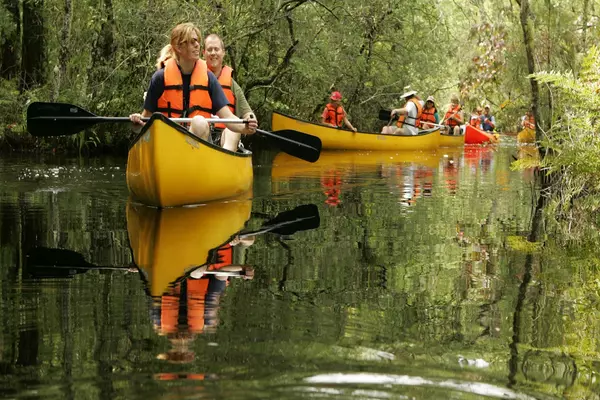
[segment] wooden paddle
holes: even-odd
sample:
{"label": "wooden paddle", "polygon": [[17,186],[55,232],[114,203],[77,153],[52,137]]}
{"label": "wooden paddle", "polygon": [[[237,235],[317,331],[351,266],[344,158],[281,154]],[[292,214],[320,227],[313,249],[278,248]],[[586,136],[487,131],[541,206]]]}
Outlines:
{"label": "wooden paddle", "polygon": [[[27,129],[31,135],[40,137],[71,135],[101,123],[131,123],[128,117],[101,117],[73,104],[61,103],[35,102],[29,105],[27,109]],[[318,161],[322,146],[321,140],[315,136],[292,130],[279,131],[275,133],[257,129],[257,133],[275,140],[281,150],[291,155],[310,162]],[[238,119],[225,119],[211,118],[208,122],[235,123],[247,123],[247,121]],[[171,120],[178,123],[191,121],[191,118],[172,118]]]}
{"label": "wooden paddle", "polygon": [[[391,121],[398,118],[396,115],[392,117],[391,115],[391,111],[389,110],[380,109],[378,119],[381,120],[386,121]],[[428,121],[424,123],[426,123],[436,127],[440,127],[440,128],[444,127],[444,125],[431,122]],[[409,124],[405,122],[406,125],[415,126],[411,124]],[[388,123],[389,126],[389,122]]]}

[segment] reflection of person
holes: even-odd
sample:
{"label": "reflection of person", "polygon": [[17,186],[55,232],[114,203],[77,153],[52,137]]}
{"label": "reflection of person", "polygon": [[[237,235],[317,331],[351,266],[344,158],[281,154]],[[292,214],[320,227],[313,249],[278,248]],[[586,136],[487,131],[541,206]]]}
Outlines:
{"label": "reflection of person", "polygon": [[[243,91],[236,81],[232,77],[233,69],[227,65],[223,65],[223,61],[225,54],[225,48],[222,40],[217,34],[209,34],[204,41],[204,49],[203,54],[209,70],[213,73],[220,83],[229,102],[228,106],[235,115],[245,120],[257,121],[254,113],[248,103]],[[220,136],[220,142],[223,147],[230,148],[234,146],[234,143],[225,144],[225,139],[235,138],[235,133],[226,131],[222,135],[221,133],[226,127],[224,124],[218,123],[213,126],[217,132],[216,136]]]}
{"label": "reflection of person", "polygon": [[335,170],[327,172],[326,176],[321,177],[321,186],[325,189],[324,194],[328,197],[325,201],[326,204],[334,207],[340,204],[340,200],[341,188],[342,181],[340,172]]}
{"label": "reflection of person", "polygon": [[341,104],[342,96],[340,92],[336,91],[331,94],[330,98],[331,102],[327,104],[322,114],[321,119],[321,123],[336,128],[340,128],[344,125],[356,133],[357,130],[350,122],[347,117],[347,113]]}
{"label": "reflection of person", "polygon": [[415,136],[418,135],[417,121],[421,116],[423,110],[424,102],[416,95],[418,91],[410,90],[410,87],[405,87],[405,92],[400,97],[406,101],[404,107],[391,110],[391,117],[399,116],[396,127],[391,126],[387,126],[382,129],[382,134],[401,135],[411,135]]}
{"label": "reflection of person", "polygon": [[166,353],[159,355],[157,358],[175,363],[188,363],[194,360],[195,356],[190,347],[197,335],[205,333],[214,333],[219,322],[218,311],[221,298],[228,284],[231,273],[240,272],[240,276],[246,279],[254,279],[254,270],[249,267],[233,264],[234,254],[234,246],[239,245],[244,248],[254,243],[254,236],[245,238],[236,237],[225,245],[212,252],[209,256],[210,262],[196,269],[186,277],[172,285],[160,298],[155,299],[152,309],[152,314],[155,330],[161,335],[166,336],[171,344],[171,349]]}
{"label": "reflection of person", "polygon": [[[199,59],[201,34],[199,29],[191,23],[178,24],[172,31],[170,42],[162,51],[157,63],[158,69],[153,75],[144,102],[144,112],[131,114],[130,119],[134,124],[134,130],[139,131],[144,124],[142,118],[149,117],[155,112],[160,112],[169,117],[191,117],[190,132],[201,139],[208,140],[210,131],[209,126],[205,119],[216,113],[220,118],[239,119],[231,111],[228,106],[228,101],[216,77],[208,69],[205,61]],[[230,140],[226,138],[225,143],[230,143],[232,147],[224,147],[232,152],[237,150],[241,134],[253,134],[258,126],[255,119],[247,124],[235,123],[225,124],[235,137]]]}

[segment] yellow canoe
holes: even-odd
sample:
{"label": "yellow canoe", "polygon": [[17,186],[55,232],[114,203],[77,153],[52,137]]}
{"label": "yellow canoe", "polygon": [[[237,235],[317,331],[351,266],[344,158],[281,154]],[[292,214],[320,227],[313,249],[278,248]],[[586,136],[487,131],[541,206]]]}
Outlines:
{"label": "yellow canoe", "polygon": [[427,150],[437,149],[439,147],[440,135],[439,129],[425,131],[417,136],[405,136],[385,135],[377,133],[354,132],[330,127],[297,119],[277,112],[272,112],[272,127],[273,131],[277,131],[289,129],[298,131],[316,136],[322,140],[322,149],[353,150],[377,150],[404,151]]}
{"label": "yellow canoe", "polygon": [[518,133],[517,138],[517,142],[520,143],[534,143],[535,141],[535,130],[527,128],[524,129]]}
{"label": "yellow canoe", "polygon": [[135,264],[145,275],[151,296],[160,296],[175,282],[189,271],[207,262],[209,251],[219,247],[231,240],[233,236],[243,228],[251,213],[252,202],[248,200],[225,202],[213,202],[204,206],[158,209],[129,201],[126,212],[128,234]]}
{"label": "yellow canoe", "polygon": [[440,136],[440,142],[439,146],[442,147],[459,147],[464,145],[465,143],[465,135],[451,135],[443,133],[441,133]]}
{"label": "yellow canoe", "polygon": [[314,163],[310,163],[291,156],[284,153],[280,153],[273,159],[271,176],[274,181],[280,180],[291,177],[319,177],[330,172],[334,169],[338,169],[367,172],[377,170],[378,166],[406,163],[413,163],[432,168],[438,167],[441,154],[436,151],[423,152],[357,151],[330,151],[322,151],[319,160]]}
{"label": "yellow canoe", "polygon": [[253,174],[251,152],[235,153],[197,138],[186,129],[159,114],[154,114],[133,143],[129,151],[126,176],[130,194],[136,200],[145,204],[158,207],[169,207],[201,203],[219,199],[231,198],[249,191],[252,185]]}

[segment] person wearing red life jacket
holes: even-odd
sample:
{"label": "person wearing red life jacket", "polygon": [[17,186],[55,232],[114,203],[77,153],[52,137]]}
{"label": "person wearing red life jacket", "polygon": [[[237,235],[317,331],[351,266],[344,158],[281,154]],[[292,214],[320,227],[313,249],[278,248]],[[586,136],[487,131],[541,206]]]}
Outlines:
{"label": "person wearing red life jacket", "polygon": [[327,104],[322,114],[321,119],[321,123],[335,128],[340,128],[344,125],[354,132],[357,132],[357,130],[350,122],[347,117],[347,113],[346,112],[341,104],[342,96],[340,92],[334,91],[330,97],[331,102]]}
{"label": "person wearing red life jacket", "polygon": [[472,112],[471,117],[469,121],[469,125],[479,129],[481,124],[481,115],[482,111],[481,107],[476,107]]}
{"label": "person wearing red life jacket", "polygon": [[[204,47],[203,54],[209,70],[216,76],[228,100],[228,106],[235,115],[245,120],[254,121],[258,122],[255,115],[246,98],[244,92],[237,82],[232,78],[233,70],[230,66],[224,64],[225,48],[223,40],[217,34],[209,34],[204,41]],[[230,147],[234,144],[225,144],[226,137],[232,140],[236,136],[226,128],[225,124],[216,123],[211,136],[214,142],[220,142],[221,146]],[[223,130],[228,130],[224,133],[223,134]]]}
{"label": "person wearing red life jacket", "polygon": [[429,96],[426,101],[421,115],[417,121],[417,125],[422,129],[430,129],[436,126],[432,124],[439,124],[439,117],[437,109],[435,105],[435,101],[433,96]]}
{"label": "person wearing red life jacket", "polygon": [[[149,117],[155,112],[160,112],[167,117],[187,117],[192,118],[189,128],[190,132],[202,140],[209,140],[210,128],[206,118],[216,114],[219,118],[238,119],[230,110],[228,101],[222,88],[214,74],[209,70],[204,60],[200,60],[200,50],[201,32],[193,23],[184,23],[176,26],[171,33],[170,44],[163,48],[157,62],[157,70],[152,77],[145,99],[142,113],[135,113],[128,116],[134,125],[134,131],[139,132],[144,124],[142,118]],[[250,120],[247,124],[235,123],[225,124],[233,136],[225,139],[225,149],[236,152],[242,134],[254,134],[258,126],[256,120]]]}
{"label": "person wearing red life jacket", "polygon": [[459,99],[457,94],[452,94],[451,98],[451,102],[445,114],[444,119],[447,133],[451,135],[460,135],[460,127],[464,122],[464,118],[462,109],[459,103]]}
{"label": "person wearing red life jacket", "polygon": [[410,90],[410,86],[405,86],[405,92],[400,97],[406,101],[404,107],[391,110],[391,116],[393,117],[397,115],[398,119],[396,126],[385,126],[382,130],[381,134],[402,135],[418,135],[418,128],[417,121],[421,116],[423,110],[424,102],[416,95],[418,91]]}

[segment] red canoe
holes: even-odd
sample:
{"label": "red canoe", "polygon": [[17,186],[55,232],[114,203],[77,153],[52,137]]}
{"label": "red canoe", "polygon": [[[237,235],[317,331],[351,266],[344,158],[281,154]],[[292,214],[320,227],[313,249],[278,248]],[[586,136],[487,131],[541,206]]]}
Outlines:
{"label": "red canoe", "polygon": [[480,144],[489,142],[494,143],[498,142],[498,138],[495,135],[487,133],[481,130],[470,125],[467,125],[465,129],[465,144]]}

